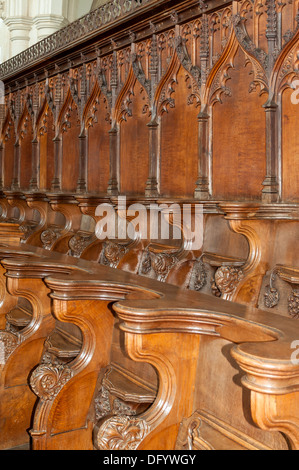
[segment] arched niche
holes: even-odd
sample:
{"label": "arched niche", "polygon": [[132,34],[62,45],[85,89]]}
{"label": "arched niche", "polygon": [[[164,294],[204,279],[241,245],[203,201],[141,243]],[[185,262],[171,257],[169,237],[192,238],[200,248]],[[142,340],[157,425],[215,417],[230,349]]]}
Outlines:
{"label": "arched niche", "polygon": [[109,144],[109,132],[111,127],[110,120],[110,115],[107,100],[104,94],[99,93],[97,99],[95,119],[92,122],[87,131],[88,135],[88,179],[87,183],[88,191],[94,193],[99,193],[106,192],[108,186],[110,165]]}
{"label": "arched niche", "polygon": [[14,169],[14,153],[16,138],[14,126],[11,118],[9,113],[8,113],[3,129],[3,148],[4,146],[3,153],[3,185],[4,189],[10,189],[12,184]]}
{"label": "arched niche", "polygon": [[80,127],[77,108],[69,93],[66,102],[61,113],[60,127],[62,143],[62,154],[61,177],[61,191],[72,192],[76,191],[79,174],[79,141]]}
{"label": "arched niche", "polygon": [[299,175],[298,168],[299,160],[298,156],[299,140],[298,126],[299,118],[299,98],[298,87],[297,91],[290,88],[285,89],[282,94],[282,140],[281,144],[282,186],[282,199],[286,202],[299,202]]}
{"label": "arched niche", "polygon": [[192,197],[196,186],[198,162],[198,116],[200,109],[195,98],[192,94],[191,80],[184,68],[180,65],[170,86],[175,91],[171,94],[170,101],[164,106],[162,106],[161,125],[161,136],[160,183],[160,195],[165,196]]}
{"label": "arched niche", "polygon": [[19,132],[20,138],[20,189],[25,190],[29,189],[32,176],[32,150],[33,130],[32,119],[28,112],[27,108],[25,108],[23,114],[22,118],[20,122]]}
{"label": "arched niche", "polygon": [[245,55],[239,46],[233,56],[226,60],[230,66],[219,70],[215,77],[215,82],[210,85],[216,89],[219,83],[220,99],[215,100],[212,106],[212,183],[214,199],[241,200],[260,200],[262,193],[262,185],[266,172],[266,142],[265,113],[263,106],[267,100],[267,94],[259,94],[258,90],[250,92],[252,81],[252,64],[246,60]]}
{"label": "arched niche", "polygon": [[52,112],[49,107],[47,103],[45,102],[40,116],[37,124],[38,126],[39,152],[39,186],[41,190],[49,191],[54,177],[54,147],[53,140],[55,136],[54,120]]}
{"label": "arched niche", "polygon": [[144,194],[149,172],[149,131],[147,125],[150,120],[147,103],[147,95],[145,90],[139,82],[135,80],[132,88],[129,87],[122,105],[119,124],[120,144],[120,193],[128,195],[140,195]]}

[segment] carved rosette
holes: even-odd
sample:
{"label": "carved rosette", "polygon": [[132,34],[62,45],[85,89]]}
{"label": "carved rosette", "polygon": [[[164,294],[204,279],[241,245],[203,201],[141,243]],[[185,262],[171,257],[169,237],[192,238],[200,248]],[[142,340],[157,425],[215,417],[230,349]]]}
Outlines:
{"label": "carved rosette", "polygon": [[117,416],[109,419],[104,422],[97,432],[96,437],[96,441],[95,443],[98,450],[136,450],[140,444],[149,433],[150,429],[149,425],[144,420],[125,416]]}
{"label": "carved rosette", "polygon": [[73,376],[73,372],[70,368],[66,366],[60,365],[55,366],[50,364],[43,364],[36,369],[33,373],[30,379],[30,384],[33,392],[41,399],[45,401],[50,401],[54,400],[64,386]]}
{"label": "carved rosette", "polygon": [[0,365],[4,365],[7,361],[8,359],[13,353],[19,344],[19,341],[18,336],[15,335],[10,332],[6,331],[1,331],[0,334]]}
{"label": "carved rosette", "polygon": [[289,315],[294,318],[297,319],[299,318],[299,290],[294,290],[292,294],[290,296],[288,300],[288,307]]}
{"label": "carved rosette", "polygon": [[231,266],[222,266],[216,271],[214,279],[212,286],[212,290],[215,296],[220,297],[223,295],[227,295],[233,293],[239,283],[244,278],[244,274],[242,270],[238,268]]}

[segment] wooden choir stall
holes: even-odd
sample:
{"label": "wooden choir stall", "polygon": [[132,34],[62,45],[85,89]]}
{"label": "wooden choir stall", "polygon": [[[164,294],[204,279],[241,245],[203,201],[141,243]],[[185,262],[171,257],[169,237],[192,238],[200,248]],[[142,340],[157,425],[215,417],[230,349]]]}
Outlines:
{"label": "wooden choir stall", "polygon": [[5,105],[1,105],[0,169],[0,449],[59,450],[299,450],[299,132],[299,0],[114,0],[106,3],[0,66],[0,79],[5,83]]}

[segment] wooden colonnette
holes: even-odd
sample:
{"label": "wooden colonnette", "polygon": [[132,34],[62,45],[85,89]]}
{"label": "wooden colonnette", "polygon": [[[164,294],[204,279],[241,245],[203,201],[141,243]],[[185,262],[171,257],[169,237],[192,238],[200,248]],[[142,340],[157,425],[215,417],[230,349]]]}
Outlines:
{"label": "wooden colonnette", "polygon": [[[299,223],[296,120],[298,109],[294,84],[298,78],[299,2],[191,0],[126,2],[120,0],[100,8],[54,35],[51,44],[45,40],[0,67],[0,76],[7,90],[1,121],[0,165],[1,169],[0,271],[0,449],[26,445],[35,450],[194,449],[298,449],[298,364],[296,349],[299,339],[298,251]],[[96,230],[101,219],[96,209],[103,204],[113,207],[126,225],[136,230],[136,238],[99,240]],[[138,237],[137,208],[145,208],[147,222],[153,209],[181,234],[181,238]],[[202,245],[191,250],[188,235],[196,227],[195,215],[197,208],[201,215]],[[190,209],[191,221],[176,223],[175,212],[183,214],[184,207]]]}

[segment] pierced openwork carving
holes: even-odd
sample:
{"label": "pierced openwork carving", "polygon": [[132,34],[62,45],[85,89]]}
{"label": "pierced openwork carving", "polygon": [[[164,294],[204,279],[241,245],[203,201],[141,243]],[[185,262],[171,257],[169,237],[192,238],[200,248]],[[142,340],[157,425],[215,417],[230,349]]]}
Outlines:
{"label": "pierced openwork carving", "polygon": [[45,401],[50,401],[54,399],[59,393],[63,387],[73,376],[73,372],[70,368],[66,366],[60,365],[55,366],[50,364],[43,364],[36,369],[33,373],[30,379],[30,384],[33,391],[38,397]]}
{"label": "pierced openwork carving", "polygon": [[136,450],[140,444],[149,433],[150,432],[150,428],[146,421],[136,418],[122,416],[118,416],[107,420],[104,422],[97,432],[96,437],[96,441],[95,443],[98,450]]}

